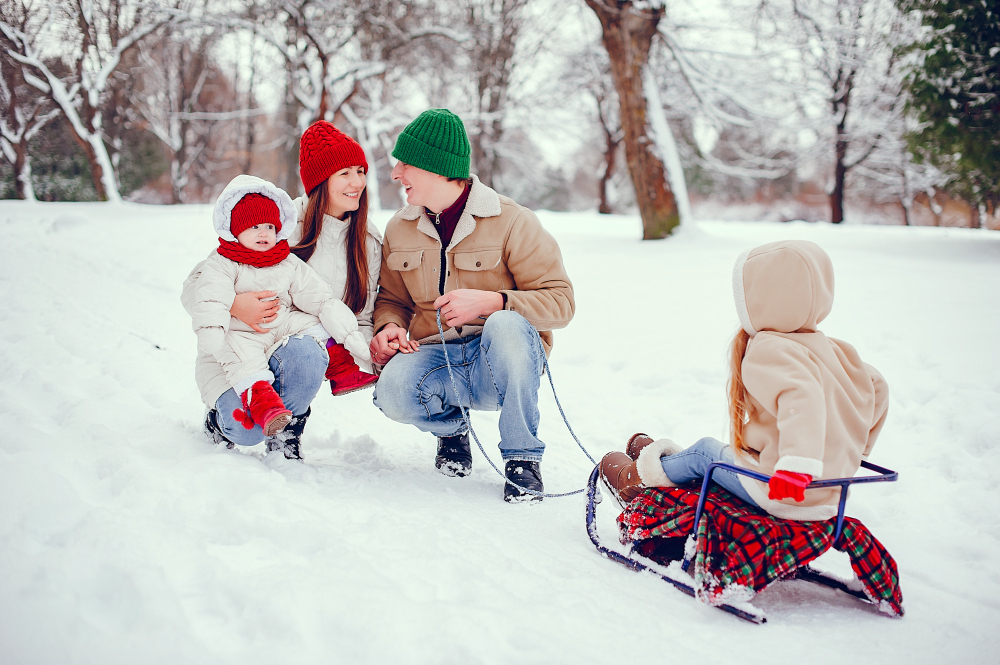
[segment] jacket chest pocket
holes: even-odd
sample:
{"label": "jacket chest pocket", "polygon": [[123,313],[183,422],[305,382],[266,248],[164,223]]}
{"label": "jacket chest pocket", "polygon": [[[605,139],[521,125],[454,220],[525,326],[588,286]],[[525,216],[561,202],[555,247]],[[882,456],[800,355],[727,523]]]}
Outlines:
{"label": "jacket chest pocket", "polygon": [[513,285],[504,285],[502,258],[502,250],[498,248],[458,253],[454,254],[454,264],[457,274],[457,280],[455,288],[462,288],[492,291],[500,291]]}
{"label": "jacket chest pocket", "polygon": [[[425,250],[404,250],[400,251],[393,251],[386,259],[386,266],[391,270],[399,272],[401,278],[413,302],[423,302],[436,298],[436,284],[432,278],[437,275],[436,266],[429,265],[433,260],[433,253]],[[430,291],[432,284],[435,291]]]}

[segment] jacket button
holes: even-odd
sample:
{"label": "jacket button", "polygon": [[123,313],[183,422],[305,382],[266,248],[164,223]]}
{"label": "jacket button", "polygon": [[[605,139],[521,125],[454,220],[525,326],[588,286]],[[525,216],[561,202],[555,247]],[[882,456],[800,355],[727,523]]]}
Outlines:
{"label": "jacket button", "polygon": [[408,262],[404,262],[403,265],[404,268],[408,266]]}
{"label": "jacket button", "polygon": [[476,265],[476,267],[481,267],[481,262],[477,262]]}

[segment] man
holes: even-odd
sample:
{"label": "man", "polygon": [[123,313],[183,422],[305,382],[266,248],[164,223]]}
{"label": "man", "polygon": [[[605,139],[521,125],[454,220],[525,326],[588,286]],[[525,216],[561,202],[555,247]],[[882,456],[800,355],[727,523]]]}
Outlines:
{"label": "man", "polygon": [[[470,177],[470,145],[461,119],[445,109],[431,109],[423,113],[400,133],[392,154],[399,161],[391,175],[404,186],[408,203],[388,223],[384,238],[379,290],[374,311],[375,336],[370,346],[374,362],[383,366],[373,401],[387,416],[438,436],[436,466],[445,475],[464,476],[471,472],[472,460],[468,432],[458,405],[479,410],[499,410],[500,447],[508,481],[537,492],[544,491],[539,466],[545,446],[537,437],[538,421],[537,394],[544,365],[542,354],[552,350],[552,330],[566,326],[575,312],[573,293],[556,240],[542,227],[534,213]],[[505,501],[541,499],[507,483],[504,489]],[[446,347],[460,394],[455,394],[444,358]],[[440,310],[445,340],[439,336],[435,310]]]}

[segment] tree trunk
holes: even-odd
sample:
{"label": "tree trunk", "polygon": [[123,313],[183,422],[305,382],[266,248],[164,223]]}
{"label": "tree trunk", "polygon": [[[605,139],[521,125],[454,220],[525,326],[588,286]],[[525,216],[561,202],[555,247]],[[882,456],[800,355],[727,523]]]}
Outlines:
{"label": "tree trunk", "polygon": [[292,63],[286,59],[285,67],[286,81],[284,117],[285,130],[288,134],[284,148],[285,183],[283,187],[294,199],[302,188],[298,171],[298,149],[299,145],[298,110],[298,103],[293,91],[295,74]]}
{"label": "tree trunk", "polygon": [[14,167],[15,181],[15,193],[18,199],[25,200],[35,200],[31,175],[30,157],[27,152],[27,142],[23,140],[20,142],[12,145],[15,153]]}
{"label": "tree trunk", "polygon": [[605,162],[605,169],[599,181],[599,201],[598,212],[601,214],[611,214],[612,210],[608,202],[608,184],[613,174],[616,165],[617,151],[620,139],[616,137],[617,132],[611,132],[605,127],[605,133],[606,145],[604,154]]}
{"label": "tree trunk", "polygon": [[846,175],[847,170],[845,166],[845,161],[847,146],[846,141],[839,137],[839,131],[835,149],[834,184],[832,192],[830,196],[831,214],[831,222],[838,225],[844,221],[844,191]]}
{"label": "tree trunk", "polygon": [[647,119],[647,103],[643,88],[643,74],[658,23],[664,12],[663,8],[643,10],[636,9],[631,2],[619,1],[612,3],[601,0],[585,0],[597,15],[602,25],[602,42],[609,55],[611,73],[619,99],[620,115],[624,136],[626,160],[643,224],[643,239],[658,239],[666,237],[681,222],[674,197],[667,182],[664,164],[651,150],[655,145],[650,135]]}
{"label": "tree trunk", "polygon": [[94,146],[84,138],[80,136],[75,130],[72,134],[83,151],[88,163],[97,197],[99,201],[108,201],[108,193],[104,183],[104,172]]}

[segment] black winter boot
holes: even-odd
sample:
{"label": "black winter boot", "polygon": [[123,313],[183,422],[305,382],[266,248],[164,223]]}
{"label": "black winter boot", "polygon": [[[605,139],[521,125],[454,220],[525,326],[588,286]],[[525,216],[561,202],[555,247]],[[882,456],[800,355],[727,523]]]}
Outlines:
{"label": "black winter boot", "polygon": [[204,431],[214,444],[225,444],[227,449],[231,449],[235,448],[235,444],[227,439],[223,434],[217,422],[218,414],[217,410],[212,409],[207,412],[204,427]]}
{"label": "black winter boot", "polygon": [[289,424],[272,438],[267,440],[267,451],[270,452],[278,450],[282,450],[287,459],[302,459],[300,447],[301,443],[301,437],[307,420],[311,413],[311,406],[305,413],[299,416],[293,416]]}
{"label": "black winter boot", "polygon": [[526,492],[510,483],[515,483],[521,487],[537,492],[545,492],[540,472],[540,466],[538,462],[534,462],[514,460],[508,460],[505,465],[505,476],[509,482],[504,485],[504,501],[512,502],[540,501],[544,497]]}
{"label": "black winter boot", "polygon": [[435,461],[436,467],[443,475],[463,477],[471,474],[472,459],[468,432],[463,434],[449,437],[437,437],[437,451]]}

